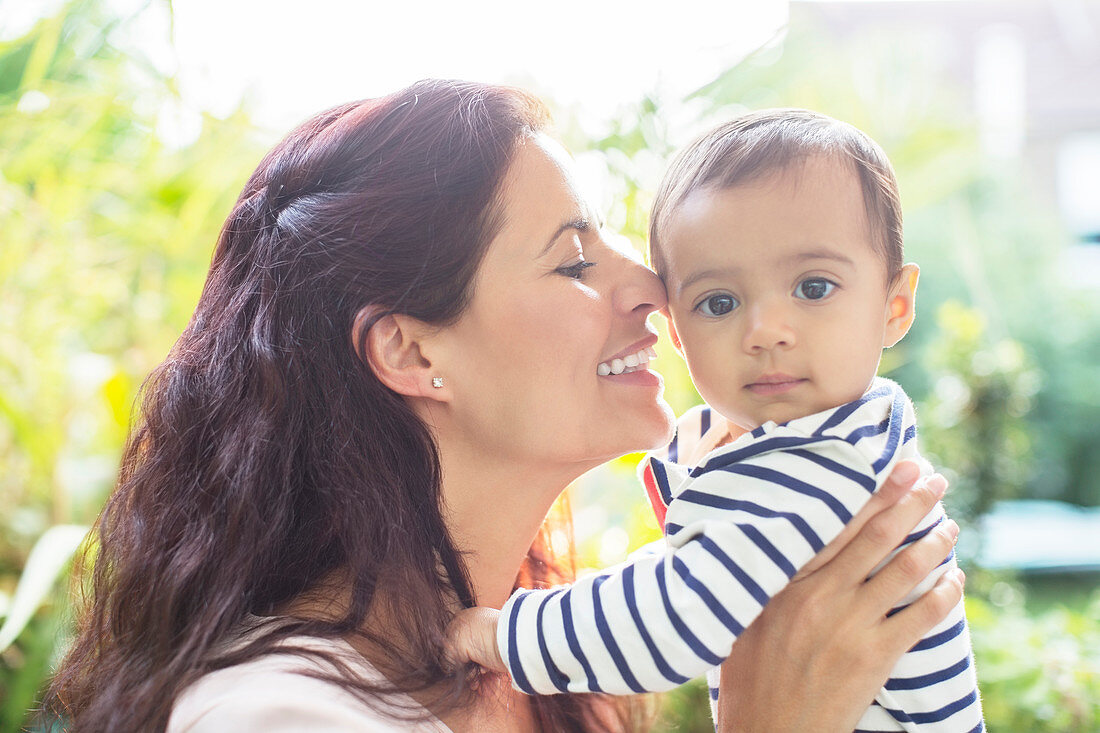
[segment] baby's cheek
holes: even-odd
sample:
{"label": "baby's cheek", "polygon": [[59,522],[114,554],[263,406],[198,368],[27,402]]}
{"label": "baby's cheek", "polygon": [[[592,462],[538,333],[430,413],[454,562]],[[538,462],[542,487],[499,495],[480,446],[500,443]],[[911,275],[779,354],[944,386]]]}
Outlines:
{"label": "baby's cheek", "polygon": [[704,374],[698,374],[692,371],[692,379],[698,392],[705,402],[720,414],[733,420],[738,424],[751,420],[747,412],[748,408],[740,399],[740,385],[732,372],[728,369],[722,374],[721,365]]}

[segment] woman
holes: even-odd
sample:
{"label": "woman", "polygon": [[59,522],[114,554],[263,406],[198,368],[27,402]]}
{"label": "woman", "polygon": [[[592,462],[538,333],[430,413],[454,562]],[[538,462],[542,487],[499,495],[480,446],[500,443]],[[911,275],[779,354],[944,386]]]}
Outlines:
{"label": "woman", "polygon": [[[97,523],[91,602],[47,696],[47,709],[82,730],[508,730],[615,730],[635,727],[632,702],[587,696],[530,699],[486,684],[474,695],[467,676],[449,674],[442,661],[443,630],[457,607],[503,604],[520,570],[528,583],[566,578],[535,536],[555,498],[580,473],[624,452],[655,446],[668,438],[672,418],[657,376],[645,368],[600,377],[597,364],[650,347],[657,337],[645,320],[666,301],[657,277],[606,241],[575,185],[565,152],[538,131],[546,124],[542,106],[519,91],[475,84],[430,81],[377,100],[336,107],[304,124],[270,152],[249,180],[220,237],[204,291],[190,325],[144,387],[142,418],[128,442],[118,486]],[[731,725],[769,727],[791,707],[816,722],[841,725],[865,706],[897,656],[957,600],[960,588],[947,583],[889,621],[884,611],[947,553],[951,539],[933,533],[880,575],[893,582],[862,585],[859,573],[882,559],[932,503],[943,482],[909,492],[901,476],[862,516],[877,514],[830,563],[777,597],[748,639],[722,700],[749,700],[728,716]]]}

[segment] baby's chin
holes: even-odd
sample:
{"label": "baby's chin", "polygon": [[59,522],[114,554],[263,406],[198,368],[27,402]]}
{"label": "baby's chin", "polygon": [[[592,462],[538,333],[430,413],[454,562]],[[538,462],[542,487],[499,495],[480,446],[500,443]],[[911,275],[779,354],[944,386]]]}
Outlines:
{"label": "baby's chin", "polygon": [[783,424],[799,418],[814,414],[828,408],[819,408],[807,405],[782,404],[771,406],[763,410],[741,411],[733,410],[732,415],[727,415],[720,410],[717,411],[725,417],[730,424],[732,430],[738,429],[749,432],[767,423]]}

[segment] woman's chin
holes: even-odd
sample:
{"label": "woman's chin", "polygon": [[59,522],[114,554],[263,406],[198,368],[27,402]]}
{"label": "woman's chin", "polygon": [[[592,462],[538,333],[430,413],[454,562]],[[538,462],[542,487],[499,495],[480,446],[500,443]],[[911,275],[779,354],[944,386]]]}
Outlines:
{"label": "woman's chin", "polygon": [[631,428],[629,439],[624,441],[624,447],[618,454],[652,450],[663,447],[671,440],[675,427],[675,415],[670,405],[661,398],[644,415],[636,418],[629,423]]}
{"label": "woman's chin", "polygon": [[662,447],[672,439],[675,431],[675,414],[671,406],[661,398],[657,407],[657,414],[654,419],[649,439],[646,443],[646,449],[651,450]]}

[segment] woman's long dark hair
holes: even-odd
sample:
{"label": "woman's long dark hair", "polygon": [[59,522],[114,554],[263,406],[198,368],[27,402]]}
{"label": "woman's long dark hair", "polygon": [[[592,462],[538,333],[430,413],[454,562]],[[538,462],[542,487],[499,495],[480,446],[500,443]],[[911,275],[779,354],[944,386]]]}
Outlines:
{"label": "woman's long dark hair", "polygon": [[[352,335],[356,313],[369,304],[441,325],[456,320],[468,302],[475,273],[500,222],[497,191],[519,140],[545,125],[545,113],[538,101],[514,89],[459,82],[426,81],[384,98],[337,107],[304,123],[271,151],[251,176],[220,235],[205,287],[192,320],[167,358],[144,384],[140,415],[125,448],[118,484],[97,522],[91,549],[90,597],[79,619],[77,637],[46,693],[45,712],[80,731],[163,731],[176,696],[202,673],[260,655],[292,633],[336,637],[357,633],[377,600],[388,604],[386,634],[362,633],[386,658],[389,687],[353,678],[335,661],[333,677],[369,704],[391,699],[390,692],[435,692],[438,710],[468,701],[462,679],[454,680],[441,665],[440,644],[453,602],[476,603],[464,560],[449,534],[441,512],[439,457],[429,431],[400,396],[383,386],[361,358],[362,332]],[[283,625],[244,648],[227,653],[222,646],[252,616],[270,615],[337,572],[351,584],[345,616]],[[535,698],[536,714],[544,730],[606,730],[609,704],[595,696]],[[537,546],[525,568],[531,580],[545,579],[554,565]]]}

